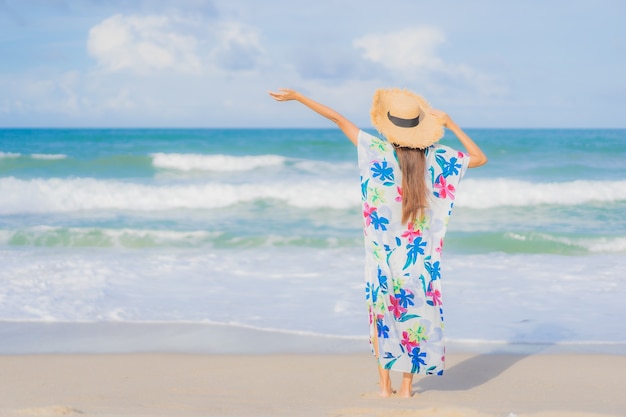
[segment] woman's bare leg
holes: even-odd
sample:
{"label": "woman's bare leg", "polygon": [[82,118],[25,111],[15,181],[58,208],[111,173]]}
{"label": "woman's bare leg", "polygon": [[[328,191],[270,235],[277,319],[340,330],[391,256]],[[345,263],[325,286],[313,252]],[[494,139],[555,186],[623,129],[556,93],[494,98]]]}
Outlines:
{"label": "woman's bare leg", "polygon": [[413,374],[411,373],[403,373],[403,377],[400,391],[399,392],[399,396],[401,397],[408,398],[412,396],[413,395],[412,388]]}
{"label": "woman's bare leg", "polygon": [[384,369],[378,364],[380,392],[379,395],[382,397],[390,397],[394,392],[392,388],[390,374],[389,370]]}

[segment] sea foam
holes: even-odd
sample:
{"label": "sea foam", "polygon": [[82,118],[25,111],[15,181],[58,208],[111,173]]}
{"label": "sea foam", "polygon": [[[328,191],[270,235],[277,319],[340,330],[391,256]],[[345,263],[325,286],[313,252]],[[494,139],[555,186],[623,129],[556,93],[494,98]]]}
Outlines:
{"label": "sea foam", "polygon": [[157,168],[184,171],[200,170],[207,171],[245,171],[252,170],[263,167],[278,166],[284,164],[286,158],[276,155],[243,156],[215,155],[187,154],[169,153],[151,153],[153,166]]}
{"label": "sea foam", "polygon": [[[50,154],[34,153],[28,157],[35,159],[51,160],[64,159],[68,156],[64,154]],[[7,152],[0,152],[0,159],[7,158],[16,158],[25,157],[21,153]]]}
{"label": "sea foam", "polygon": [[480,179],[467,179],[462,182],[456,205],[473,208],[489,208],[493,207],[549,205],[568,206],[584,204],[592,202],[613,202],[626,201],[626,180],[616,181],[594,181],[580,180],[565,182],[550,182],[542,183],[500,178],[490,180]]}
{"label": "sea foam", "polygon": [[31,154],[32,159],[52,160],[66,159],[68,155],[62,154]]}
{"label": "sea foam", "polygon": [[626,237],[620,236],[606,237],[595,237],[591,236],[579,237],[571,237],[561,236],[543,232],[531,232],[527,233],[511,232],[507,232],[503,235],[507,239],[531,243],[535,248],[541,252],[547,252],[544,244],[552,244],[556,246],[560,245],[568,248],[572,251],[580,251],[583,253],[626,253]]}
{"label": "sea foam", "polygon": [[[0,193],[3,197],[0,207],[0,214],[26,213],[63,212],[83,210],[121,210],[146,211],[180,209],[208,209],[226,207],[241,203],[275,200],[297,208],[355,209],[360,205],[358,179],[333,181],[302,178],[298,180],[271,182],[251,182],[243,184],[230,184],[222,182],[206,182],[194,184],[147,184],[87,178],[18,179],[13,177],[0,178]],[[505,179],[483,180],[472,179],[466,181],[457,195],[456,206],[480,209],[497,207],[550,205],[568,206],[599,202],[609,203],[626,201],[626,181],[577,181],[558,183],[535,183]]]}
{"label": "sea foam", "polygon": [[0,152],[0,159],[7,158],[17,158],[21,156],[21,154],[20,153],[8,152]]}
{"label": "sea foam", "polygon": [[217,182],[210,182],[199,184],[169,185],[149,185],[111,180],[99,180],[88,178],[64,179],[40,179],[24,180],[10,177],[0,179],[0,195],[6,196],[0,204],[0,214],[26,213],[63,212],[83,210],[116,210],[149,211],[180,209],[208,209],[225,207],[240,203],[245,203],[261,200],[278,200],[295,207],[310,208],[320,207],[341,209],[353,206],[359,202],[358,183],[342,182],[331,183],[324,181],[269,183],[229,184]]}
{"label": "sea foam", "polygon": [[125,228],[117,229],[90,227],[58,227],[41,225],[28,228],[13,230],[0,230],[0,245],[20,246],[59,247],[108,247],[131,248],[168,247],[192,247],[210,243],[221,236],[221,232],[213,231],[191,230],[187,231],[136,229]]}

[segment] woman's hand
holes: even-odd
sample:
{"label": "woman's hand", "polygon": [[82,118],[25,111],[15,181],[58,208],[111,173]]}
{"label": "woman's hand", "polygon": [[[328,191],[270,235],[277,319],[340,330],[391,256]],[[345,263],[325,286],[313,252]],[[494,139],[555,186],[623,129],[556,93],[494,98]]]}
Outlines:
{"label": "woman's hand", "polygon": [[281,88],[276,92],[269,91],[269,95],[278,101],[285,101],[294,100],[297,98],[298,94],[295,90],[285,88]]}
{"label": "woman's hand", "polygon": [[451,123],[452,121],[448,114],[440,110],[434,109],[429,109],[429,114],[433,116],[439,120],[444,127],[448,127]]}

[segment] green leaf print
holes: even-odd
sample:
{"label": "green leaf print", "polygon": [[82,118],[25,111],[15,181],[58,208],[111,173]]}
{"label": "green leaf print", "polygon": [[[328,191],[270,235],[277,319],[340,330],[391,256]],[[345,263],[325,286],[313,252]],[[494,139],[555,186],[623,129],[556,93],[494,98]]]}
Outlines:
{"label": "green leaf print", "polygon": [[393,365],[397,360],[399,358],[394,358],[394,359],[389,362],[388,362],[384,365],[384,369],[390,370],[393,366]]}
{"label": "green leaf print", "polygon": [[401,322],[405,322],[410,320],[413,319],[418,318],[421,316],[414,314],[405,314],[401,316],[397,321]]}
{"label": "green leaf print", "polygon": [[377,149],[378,150],[382,152],[386,152],[388,148],[388,142],[375,137],[371,140],[371,148]]}

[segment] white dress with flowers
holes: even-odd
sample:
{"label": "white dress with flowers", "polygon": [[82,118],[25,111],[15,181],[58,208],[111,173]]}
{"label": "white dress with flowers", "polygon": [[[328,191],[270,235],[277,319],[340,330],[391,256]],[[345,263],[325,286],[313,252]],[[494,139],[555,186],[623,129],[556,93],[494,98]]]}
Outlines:
{"label": "white dress with flowers", "polygon": [[403,372],[442,375],[444,368],[445,354],[441,289],[441,252],[445,233],[454,202],[457,187],[469,164],[469,155],[440,144],[431,145],[426,151],[427,169],[427,184],[431,197],[424,218],[402,224],[402,175],[393,145],[384,140],[360,130],[358,142],[358,156],[362,190],[365,254],[366,297],[370,321],[370,342],[378,340],[379,362],[383,368]]}

